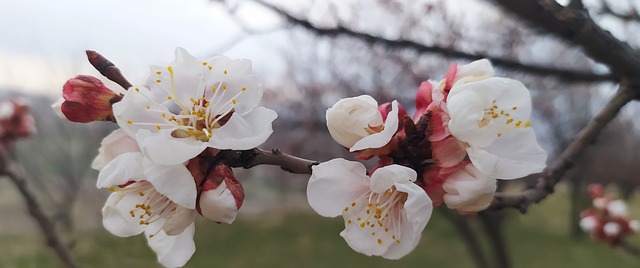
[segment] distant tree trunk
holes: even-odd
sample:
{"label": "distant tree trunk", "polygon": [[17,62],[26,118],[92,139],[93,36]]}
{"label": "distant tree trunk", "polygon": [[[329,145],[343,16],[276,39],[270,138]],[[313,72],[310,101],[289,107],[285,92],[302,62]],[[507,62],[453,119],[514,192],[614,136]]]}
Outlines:
{"label": "distant tree trunk", "polygon": [[490,243],[493,249],[494,267],[501,268],[511,268],[511,260],[503,231],[504,211],[500,210],[501,211],[484,211],[478,214]]}
{"label": "distant tree trunk", "polygon": [[580,216],[581,211],[585,208],[586,186],[585,182],[578,175],[574,173],[569,173],[567,180],[570,185],[570,211],[569,215],[570,229],[570,234],[572,238],[576,239],[580,239],[584,237],[584,233],[579,226]]}

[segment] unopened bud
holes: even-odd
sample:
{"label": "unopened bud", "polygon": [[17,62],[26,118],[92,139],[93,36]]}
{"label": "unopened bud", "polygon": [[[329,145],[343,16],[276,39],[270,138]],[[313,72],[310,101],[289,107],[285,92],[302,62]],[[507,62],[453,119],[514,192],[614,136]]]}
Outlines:
{"label": "unopened bud", "polygon": [[217,222],[226,223],[231,223],[235,220],[237,213],[243,202],[244,198],[244,191],[242,186],[235,177],[231,168],[227,165],[218,163],[214,166],[212,170],[208,173],[201,190],[197,209],[200,214],[209,219]]}
{"label": "unopened bud", "polygon": [[[102,81],[95,77],[86,75],[80,75],[68,80],[63,87],[63,95],[64,101],[60,105],[60,110],[66,119],[75,122],[86,123],[94,121],[111,121],[115,122],[115,120],[111,106],[122,99],[121,95],[106,87]],[[51,107],[57,111],[58,102]]]}

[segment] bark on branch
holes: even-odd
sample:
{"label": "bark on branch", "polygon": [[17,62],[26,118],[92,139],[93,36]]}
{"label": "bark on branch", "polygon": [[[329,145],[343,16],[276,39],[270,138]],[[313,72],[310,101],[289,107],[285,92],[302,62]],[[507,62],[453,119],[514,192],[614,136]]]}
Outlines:
{"label": "bark on branch", "polygon": [[255,0],[253,1],[262,5],[283,17],[290,23],[304,28],[320,36],[349,36],[363,41],[370,44],[381,44],[391,49],[411,49],[423,53],[432,53],[441,55],[447,57],[471,60],[476,60],[486,58],[490,60],[495,65],[500,67],[539,75],[556,77],[558,79],[570,82],[583,82],[614,81],[618,79],[610,74],[599,74],[541,66],[523,64],[519,62],[478,53],[476,54],[468,53],[449,48],[425,45],[414,41],[400,39],[392,40],[366,33],[359,32],[340,25],[330,28],[321,28],[314,25],[307,20],[296,17],[290,14],[286,11],[261,0]]}

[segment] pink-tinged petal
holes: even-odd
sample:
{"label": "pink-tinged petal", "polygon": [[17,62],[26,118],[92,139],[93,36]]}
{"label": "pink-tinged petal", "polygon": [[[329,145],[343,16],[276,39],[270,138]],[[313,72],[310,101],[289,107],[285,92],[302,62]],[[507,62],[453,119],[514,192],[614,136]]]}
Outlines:
{"label": "pink-tinged petal", "polygon": [[441,167],[452,167],[457,165],[465,158],[466,154],[466,149],[464,145],[458,140],[454,136],[450,136],[443,140],[436,142],[432,142],[432,156],[437,165]]}
{"label": "pink-tinged petal", "polygon": [[124,153],[133,152],[140,152],[140,150],[136,141],[136,140],[127,135],[123,130],[119,129],[113,132],[104,138],[99,149],[99,154],[94,160],[91,167],[97,170],[101,170],[104,166],[110,162],[116,157]]}
{"label": "pink-tinged petal", "polygon": [[[381,115],[382,115],[383,121],[386,121],[387,117],[391,111],[392,109],[392,104],[391,102],[387,102],[378,106],[378,109]],[[407,114],[406,110],[404,108],[401,104],[398,104],[398,118],[400,119],[404,118]]]}
{"label": "pink-tinged petal", "polygon": [[461,84],[480,80],[492,77],[496,74],[492,67],[491,63],[486,59],[481,59],[459,67],[452,82],[454,85],[459,82],[461,82]]}
{"label": "pink-tinged petal", "polygon": [[145,236],[149,245],[157,255],[159,263],[166,267],[182,267],[187,263],[195,251],[195,245],[193,238],[195,231],[195,224],[191,223],[180,235],[170,236],[160,230],[158,233],[152,233],[146,232]]}
{"label": "pink-tinged petal", "polygon": [[234,105],[235,113],[244,116],[257,106],[261,100],[263,95],[263,88],[259,78],[251,72],[251,61],[244,59],[237,59],[233,60],[224,56],[216,56],[205,61],[207,64],[205,74],[206,79],[204,97],[213,103],[224,104],[235,100],[236,104]]}
{"label": "pink-tinged petal", "polygon": [[226,124],[219,128],[213,131],[212,136],[209,140],[209,147],[220,149],[245,150],[254,148],[265,142],[272,132],[272,122],[278,117],[275,111],[262,107],[257,107],[244,116],[234,113]]}
{"label": "pink-tinged petal", "polygon": [[389,112],[387,120],[384,124],[384,128],[381,132],[369,135],[364,137],[358,141],[350,148],[350,152],[355,152],[355,151],[373,148],[380,148],[388,144],[397,131],[399,123],[398,115],[399,109],[397,100],[392,101],[392,108],[391,112]]}
{"label": "pink-tinged petal", "polygon": [[439,107],[434,107],[432,110],[430,120],[429,118],[428,133],[427,131],[428,140],[433,142],[442,140],[450,136],[451,134],[449,130],[448,123],[449,125],[450,118],[447,112],[443,110]]}
{"label": "pink-tinged petal", "polygon": [[235,219],[239,208],[232,193],[227,187],[226,183],[223,181],[220,185],[213,189],[203,191],[200,197],[199,201],[200,213],[206,218],[218,222],[231,224]]}
{"label": "pink-tinged petal", "polygon": [[475,167],[483,173],[499,179],[513,179],[523,177],[530,174],[542,171],[545,167],[545,163],[547,156],[546,152],[540,147],[536,141],[535,133],[532,128],[521,128],[505,132],[496,142],[485,148],[471,147],[467,149],[468,155]]}
{"label": "pink-tinged petal", "polygon": [[433,88],[430,81],[423,81],[420,85],[415,98],[415,103],[416,111],[414,115],[414,120],[416,121],[427,111],[427,107],[433,102],[432,95]]}
{"label": "pink-tinged petal", "polygon": [[401,234],[398,239],[400,242],[393,243],[389,249],[382,256],[388,259],[397,259],[401,258],[412,251],[416,247],[420,240],[421,234],[430,219],[433,209],[432,201],[422,188],[412,183],[398,183],[395,185],[397,190],[408,194],[407,199],[404,204],[404,208],[402,212],[402,218],[400,229]]}
{"label": "pink-tinged petal", "polygon": [[193,209],[189,209],[179,206],[175,206],[176,210],[172,213],[171,213],[169,217],[164,224],[162,228],[164,232],[168,235],[178,235],[181,233],[189,226],[194,222],[197,212]]}
{"label": "pink-tinged petal", "polygon": [[447,192],[444,196],[444,201],[448,208],[457,210],[460,212],[476,212],[484,209],[490,205],[497,187],[496,183],[496,179],[486,176],[476,169],[469,163],[466,167],[452,174],[447,178],[442,187]]}
{"label": "pink-tinged petal", "polygon": [[345,207],[349,206],[352,202],[365,193],[369,192],[369,179],[366,173],[366,168],[360,163],[337,158],[312,167],[312,174],[309,180],[307,188],[307,197],[310,205],[319,215],[327,217],[335,217],[341,214]]}
{"label": "pink-tinged petal", "polygon": [[355,97],[342,99],[336,103],[326,111],[326,117],[327,127],[332,138],[338,143],[346,148],[350,148],[358,141],[374,132],[381,131],[377,129],[384,124],[381,113],[377,110],[378,104],[371,96],[365,95]]}
{"label": "pink-tinged petal", "polygon": [[137,218],[132,218],[129,211],[136,206],[134,205],[140,203],[140,197],[135,192],[129,193],[114,192],[108,198],[102,210],[103,218],[103,224],[106,229],[113,234],[122,237],[126,237],[136,235],[142,233],[146,226],[138,223]]}
{"label": "pink-tinged petal", "polygon": [[207,148],[208,143],[197,140],[193,135],[185,138],[173,138],[171,130],[162,130],[157,132],[153,132],[143,129],[137,132],[136,138],[141,149],[145,156],[154,162],[161,165],[176,165],[181,164],[195,157]]}
{"label": "pink-tinged petal", "polygon": [[160,129],[169,130],[176,128],[177,123],[168,120],[173,114],[163,105],[153,100],[148,88],[139,87],[135,87],[129,89],[121,101],[113,105],[113,111],[118,124],[130,137],[135,137],[138,130],[144,129],[155,132]]}
{"label": "pink-tinged petal", "polygon": [[144,174],[147,179],[159,193],[165,196],[178,205],[182,206],[189,209],[195,209],[197,191],[195,183],[191,174],[185,166],[181,164],[168,166],[160,165],[154,163],[148,159],[144,158],[142,164],[144,167]]}
{"label": "pink-tinged petal", "polygon": [[[445,85],[444,90],[445,92],[451,89],[454,83],[455,83],[455,79],[459,71],[458,69],[458,65],[454,63],[453,65],[452,63],[445,74]],[[462,71],[464,70],[459,70]]]}
{"label": "pink-tinged petal", "polygon": [[144,179],[142,160],[142,156],[140,153],[132,152],[130,153],[124,153],[116,157],[103,168],[99,173],[96,185],[99,188],[108,188],[127,183],[129,181],[136,181]]}
{"label": "pink-tinged petal", "polygon": [[[417,176],[416,172],[412,169],[404,166],[394,164],[380,168],[379,168],[371,175],[370,186],[371,191],[377,193],[382,193],[386,191],[396,184],[401,183],[409,183],[413,184]],[[420,191],[424,192],[420,187],[416,186]]]}

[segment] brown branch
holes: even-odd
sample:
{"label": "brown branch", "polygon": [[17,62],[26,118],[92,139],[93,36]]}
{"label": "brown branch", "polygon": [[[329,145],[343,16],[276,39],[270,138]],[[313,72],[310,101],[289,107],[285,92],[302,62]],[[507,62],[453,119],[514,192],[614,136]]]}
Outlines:
{"label": "brown branch", "polygon": [[305,159],[287,154],[280,151],[279,149],[275,148],[270,151],[262,150],[264,149],[255,148],[254,149],[242,151],[222,151],[220,156],[226,163],[232,167],[241,167],[246,169],[261,165],[275,165],[288,172],[296,174],[311,174],[312,170],[312,166],[319,164],[319,162]]}
{"label": "brown branch", "polygon": [[517,1],[509,0],[493,0],[498,4],[532,24],[560,37],[570,42],[583,48],[588,56],[597,61],[607,65],[610,69],[614,77],[627,77],[631,79],[639,80],[640,79],[637,75],[640,71],[640,59],[635,51],[628,44],[616,39],[613,35],[596,24],[586,11],[567,8],[563,7],[554,0],[521,0]]}
{"label": "brown branch", "polygon": [[110,61],[100,54],[94,51],[90,50],[86,50],[86,54],[89,61],[92,65],[97,70],[103,75],[110,80],[116,83],[121,86],[126,90],[132,86],[130,82],[125,78],[117,67]]}
{"label": "brown branch", "polygon": [[[479,53],[475,54],[459,51],[454,49],[436,46],[430,46],[418,43],[414,41],[400,39],[392,40],[370,34],[355,31],[344,26],[340,25],[330,28],[321,28],[314,25],[307,20],[295,17],[282,9],[260,0],[253,0],[258,3],[275,12],[284,18],[290,23],[304,28],[318,35],[325,36],[349,36],[363,41],[370,44],[380,44],[384,45],[390,49],[412,49],[418,52],[425,53],[432,53],[441,55],[447,57],[471,60],[475,60],[485,58],[489,59],[495,65],[504,68],[546,76],[552,76],[565,81],[584,82],[611,81],[617,80],[616,77],[610,74],[597,74],[589,72],[585,72],[525,64],[507,59],[495,57]],[[520,1],[512,1],[517,3]]]}
{"label": "brown branch", "polygon": [[538,202],[554,191],[554,186],[559,182],[562,177],[573,165],[587,147],[594,142],[602,130],[617,114],[622,107],[636,97],[638,90],[633,90],[625,81],[615,94],[596,116],[590,120],[587,124],[574,138],[574,139],[552,164],[545,169],[540,177],[534,187],[517,194],[511,194],[497,193],[491,205],[488,209],[500,209],[508,207],[518,208],[520,212],[525,213],[530,205]]}
{"label": "brown branch", "polygon": [[78,267],[77,263],[66,246],[61,241],[52,222],[44,213],[37,201],[34,194],[27,187],[25,178],[24,178],[9,170],[4,163],[1,171],[0,169],[0,175],[5,175],[15,184],[23,197],[27,205],[30,214],[37,222],[46,239],[47,245],[53,249],[58,257],[65,267],[72,268]]}

